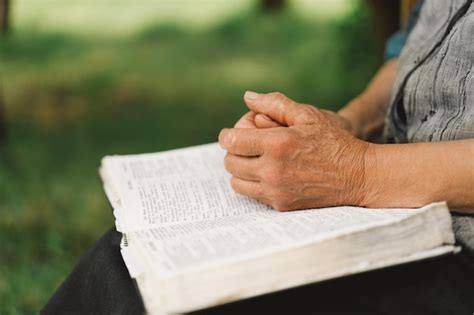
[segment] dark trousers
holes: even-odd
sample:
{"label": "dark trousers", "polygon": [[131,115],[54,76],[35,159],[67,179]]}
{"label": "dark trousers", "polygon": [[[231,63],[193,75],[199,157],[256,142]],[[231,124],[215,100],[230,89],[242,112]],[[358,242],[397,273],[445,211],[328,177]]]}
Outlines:
{"label": "dark trousers", "polygon": [[[238,302],[198,312],[195,314],[356,314],[474,314],[474,259],[467,251],[457,254],[370,272],[319,283]],[[119,251],[120,235],[112,228],[82,257],[75,268],[51,298],[42,311],[43,314],[144,314],[144,307],[137,289],[124,264]]]}

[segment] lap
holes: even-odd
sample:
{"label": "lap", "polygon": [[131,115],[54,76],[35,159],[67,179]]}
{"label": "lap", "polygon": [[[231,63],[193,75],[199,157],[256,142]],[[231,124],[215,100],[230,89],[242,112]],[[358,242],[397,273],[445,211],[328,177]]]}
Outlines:
{"label": "lap", "polygon": [[139,314],[144,313],[143,304],[133,281],[129,275],[120,253],[120,246],[121,234],[112,228],[86,252],[77,264],[72,272],[54,294],[42,310],[42,314]]}
{"label": "lap", "polygon": [[252,310],[259,314],[271,313],[275,314],[352,314],[356,313],[365,314],[471,314],[474,309],[474,300],[472,294],[474,287],[474,265],[473,260],[463,255],[459,254],[369,272],[297,288],[261,297],[216,308],[205,314],[242,314],[246,310]]}
{"label": "lap", "polygon": [[[471,314],[474,310],[474,300],[471,295],[474,290],[474,259],[467,254],[461,254],[443,257],[342,278],[284,291],[201,311],[195,314],[224,314],[261,313],[284,314],[292,313],[299,314],[338,314],[346,312],[355,313],[399,314],[405,312],[411,313],[450,314]],[[64,313],[117,314],[139,314],[145,311],[139,294],[133,281],[130,277],[120,255],[119,247],[121,235],[112,228],[81,258],[76,267],[46,305],[42,312],[46,314]]]}

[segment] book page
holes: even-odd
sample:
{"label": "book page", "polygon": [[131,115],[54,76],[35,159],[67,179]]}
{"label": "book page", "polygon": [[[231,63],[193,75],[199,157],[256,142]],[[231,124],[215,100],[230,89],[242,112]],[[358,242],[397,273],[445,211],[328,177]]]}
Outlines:
{"label": "book page", "polygon": [[114,213],[119,224],[120,231],[124,232],[171,224],[233,216],[271,209],[253,199],[234,193],[230,186],[230,175],[225,171],[223,162],[225,153],[217,144],[211,144],[159,153],[127,156],[115,156],[103,158],[103,171],[107,171],[107,179],[115,183],[105,183],[105,187],[111,186],[118,187],[120,198],[120,209],[115,209]]}
{"label": "book page", "polygon": [[[335,275],[367,269],[367,257],[378,250],[384,249],[384,257],[400,259],[395,255],[391,257],[393,250],[399,248],[398,255],[413,254],[409,250],[430,249],[443,244],[453,244],[454,240],[448,208],[445,203],[432,204],[420,209],[370,209],[355,207],[337,207],[286,212],[279,212],[250,198],[235,193],[230,186],[230,176],[224,169],[225,152],[217,143],[165,152],[150,154],[104,157],[100,170],[106,193],[114,209],[117,229],[125,234],[122,255],[132,277],[140,277],[145,280],[152,273],[168,283],[173,297],[180,282],[172,283],[174,279],[190,280],[193,288],[195,279],[185,277],[193,274],[205,279],[200,285],[206,287],[209,280],[220,282],[214,272],[218,271],[227,276],[228,267],[251,266],[250,262],[265,259],[267,263],[248,271],[252,277],[258,274],[278,257],[294,262],[301,262],[295,270],[305,271],[303,257],[311,257],[312,266],[318,266],[325,259],[328,267],[344,256],[350,268],[345,271],[334,267]],[[300,272],[300,277],[281,285],[279,277],[285,271],[286,263],[283,259],[282,268],[271,274],[260,276],[260,285],[265,283],[267,277],[274,279],[272,290],[294,286],[308,282],[307,274]],[[385,243],[400,244],[409,240],[410,247],[400,246],[387,249]],[[262,293],[262,287],[257,286],[247,297]],[[370,233],[378,231],[378,237],[365,237]],[[184,294],[181,300],[185,301],[194,294]],[[423,239],[415,234],[422,228]],[[362,257],[366,260],[351,260],[351,257]],[[207,279],[204,275],[206,270],[211,270]],[[334,256],[327,256],[332,247]],[[218,288],[233,288],[214,284]],[[284,254],[288,251],[292,253],[291,257]],[[331,247],[315,247],[326,244]],[[240,279],[241,275],[237,274],[235,280]]]}
{"label": "book page", "polygon": [[264,210],[252,213],[219,218],[210,220],[163,226],[128,234],[143,245],[144,250],[152,260],[152,265],[162,275],[194,269],[205,266],[254,257],[293,246],[300,245],[358,230],[395,222],[416,214],[424,210],[416,209],[369,209],[354,207],[336,207],[329,208],[280,213],[272,210]]}

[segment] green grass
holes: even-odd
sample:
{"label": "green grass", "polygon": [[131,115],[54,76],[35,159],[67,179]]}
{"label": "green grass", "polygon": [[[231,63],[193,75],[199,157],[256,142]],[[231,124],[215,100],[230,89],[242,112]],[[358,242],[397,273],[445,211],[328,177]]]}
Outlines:
{"label": "green grass", "polygon": [[79,257],[113,222],[111,210],[102,191],[97,169],[102,155],[149,152],[215,141],[220,128],[230,126],[246,111],[241,97],[246,88],[258,91],[280,91],[299,101],[333,109],[337,109],[362,89],[376,67],[369,21],[365,11],[361,9],[340,21],[309,22],[292,14],[268,17],[247,13],[230,18],[210,29],[194,31],[171,24],[147,28],[131,37],[96,38],[78,34],[22,29],[1,40],[1,71],[8,116],[9,139],[0,152],[0,314],[28,314],[37,312],[73,267]]}

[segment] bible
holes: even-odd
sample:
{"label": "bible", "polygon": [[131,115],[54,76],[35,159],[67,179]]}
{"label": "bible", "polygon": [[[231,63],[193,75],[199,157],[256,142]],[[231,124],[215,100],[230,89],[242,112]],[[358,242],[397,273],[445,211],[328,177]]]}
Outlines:
{"label": "bible", "polygon": [[103,157],[100,169],[104,190],[112,206],[117,230],[122,233],[121,253],[131,277],[135,278],[147,312],[151,314],[166,314],[185,313],[321,281],[456,252],[450,214],[446,202],[435,203],[416,209],[371,209],[348,206],[301,210],[289,212],[278,212],[252,199],[233,192],[230,186],[230,175],[225,171],[223,161],[226,152],[215,143],[156,153]]}

